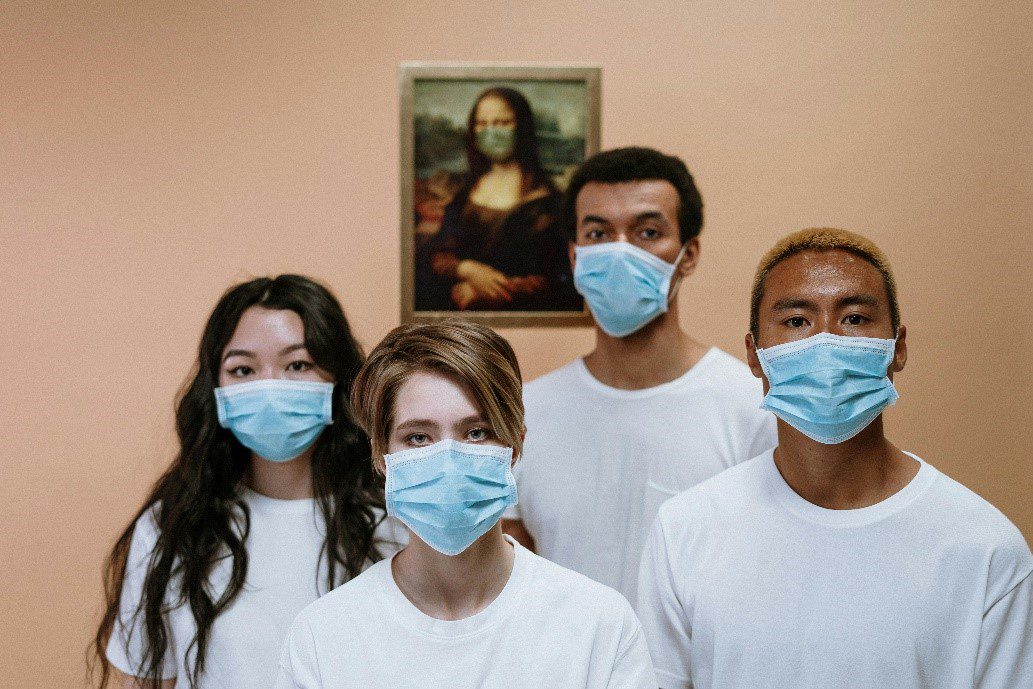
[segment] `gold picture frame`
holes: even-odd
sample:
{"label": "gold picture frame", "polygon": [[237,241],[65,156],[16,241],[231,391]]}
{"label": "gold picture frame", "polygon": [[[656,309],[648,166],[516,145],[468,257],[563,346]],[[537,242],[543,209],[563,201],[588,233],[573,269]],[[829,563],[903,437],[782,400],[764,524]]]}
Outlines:
{"label": "gold picture frame", "polygon": [[[582,299],[573,289],[562,210],[562,192],[570,175],[581,161],[599,151],[601,70],[598,66],[502,63],[404,62],[399,68],[400,92],[401,322],[431,322],[456,316],[495,327],[589,326],[593,321]],[[501,180],[505,171],[518,169],[520,184],[512,206],[474,202],[491,171]],[[497,129],[510,129],[500,154],[489,156],[484,131],[500,123]]]}

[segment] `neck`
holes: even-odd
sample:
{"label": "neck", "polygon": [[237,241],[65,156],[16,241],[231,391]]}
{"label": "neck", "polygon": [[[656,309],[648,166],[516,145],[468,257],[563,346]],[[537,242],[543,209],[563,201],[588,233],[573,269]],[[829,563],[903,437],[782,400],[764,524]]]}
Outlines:
{"label": "neck", "polygon": [[917,474],[919,463],[894,446],[884,435],[881,415],[860,433],[843,443],[828,445],[814,441],[780,419],[778,421],[778,444],[774,453],[775,464],[789,486],[804,499],[825,509],[857,509],[877,504],[902,489]]}
{"label": "neck", "polygon": [[247,485],[260,494],[277,499],[291,500],[309,498],[313,497],[311,465],[312,450],[311,448],[297,458],[286,462],[274,462],[252,455],[250,466],[245,479]]}
{"label": "neck", "polygon": [[511,173],[515,171],[520,173],[520,167],[517,161],[512,159],[504,162],[491,162],[490,172],[506,172]]}
{"label": "neck", "polygon": [[623,338],[612,337],[596,326],[596,348],[583,360],[590,373],[599,381],[611,387],[632,390],[650,388],[677,379],[693,367],[708,351],[707,347],[684,332],[679,325],[676,299],[667,311],[637,331]]}
{"label": "neck", "polygon": [[476,614],[496,599],[507,583],[512,572],[515,554],[514,548],[504,539],[500,522],[463,552],[455,556],[446,556],[433,549],[411,532],[408,546],[392,559],[392,572],[401,592],[422,612],[437,619],[454,621]]}

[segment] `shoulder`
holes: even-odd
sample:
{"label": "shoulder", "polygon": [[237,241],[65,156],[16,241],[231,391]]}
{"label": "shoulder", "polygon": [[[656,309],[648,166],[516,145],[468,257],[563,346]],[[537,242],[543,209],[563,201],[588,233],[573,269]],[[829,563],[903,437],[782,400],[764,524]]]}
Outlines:
{"label": "shoulder", "polygon": [[570,396],[574,390],[581,387],[579,384],[581,380],[578,370],[582,364],[578,358],[525,384],[523,388],[523,393],[525,404],[534,404],[546,402],[557,398]]}
{"label": "shoulder", "polygon": [[151,551],[156,545],[160,531],[159,523],[161,511],[161,506],[160,502],[156,502],[143,511],[135,521],[133,525],[133,530],[131,550],[134,555],[142,555]]}
{"label": "shoulder", "polygon": [[634,613],[628,601],[617,591],[588,577],[545,559],[525,549],[533,574],[532,587],[535,604],[552,615],[559,611],[576,615],[587,624],[622,626],[635,619]]}
{"label": "shoulder", "polygon": [[324,629],[340,628],[348,625],[348,621],[354,618],[379,598],[379,583],[384,575],[386,568],[390,569],[390,559],[384,559],[374,564],[358,575],[307,605],[295,618],[295,626],[303,626],[313,631]]}
{"label": "shoulder", "polygon": [[970,556],[975,556],[985,563],[989,580],[988,596],[993,597],[995,590],[1000,589],[1000,596],[1033,571],[1033,555],[1022,533],[1000,510],[970,489],[941,472],[937,472],[937,496],[934,503],[938,522],[950,533],[955,548]]}
{"label": "shoulder", "polygon": [[944,503],[941,508],[945,515],[949,515],[953,526],[966,538],[975,538],[990,547],[1012,549],[1018,546],[1028,551],[1024,538],[1018,528],[997,508],[972,490],[937,469],[937,476],[939,499]]}
{"label": "shoulder", "polygon": [[716,347],[712,347],[697,364],[698,372],[696,379],[699,383],[710,388],[720,396],[726,398],[730,401],[737,400],[752,402],[756,400],[758,404],[763,395],[761,381],[753,375],[750,369],[744,362]]}
{"label": "shoulder", "polygon": [[756,504],[763,493],[767,464],[771,462],[771,450],[761,455],[735,465],[667,500],[660,507],[657,520],[668,533],[682,531],[690,527],[706,529],[709,525],[734,521],[738,514]]}

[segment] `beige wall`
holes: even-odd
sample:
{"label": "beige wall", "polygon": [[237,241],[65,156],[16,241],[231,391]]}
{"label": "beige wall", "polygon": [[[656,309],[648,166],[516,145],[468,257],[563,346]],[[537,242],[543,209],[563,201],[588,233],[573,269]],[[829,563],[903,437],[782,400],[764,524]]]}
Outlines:
{"label": "beige wall", "polygon": [[[802,2],[769,3],[633,1],[607,3],[341,2],[296,9],[292,3],[134,2],[83,4],[4,2],[0,12],[0,343],[5,366],[0,401],[0,687],[72,687],[81,681],[82,651],[98,617],[101,559],[173,449],[171,414],[174,392],[191,365],[202,321],[227,285],[253,275],[294,271],[321,277],[335,289],[364,345],[371,346],[398,321],[397,62],[410,59],[575,61],[603,66],[603,145],[648,144],[683,156],[696,174],[708,208],[701,271],[683,287],[684,325],[698,337],[741,356],[749,276],[759,254],[787,230],[820,223],[866,231],[889,252],[898,272],[912,360],[898,380],[903,399],[887,416],[892,437],[987,497],[1033,537],[1030,491],[1031,275],[1031,14],[1027,0],[988,3]],[[585,351],[593,340],[588,330],[508,330],[530,379]]]}

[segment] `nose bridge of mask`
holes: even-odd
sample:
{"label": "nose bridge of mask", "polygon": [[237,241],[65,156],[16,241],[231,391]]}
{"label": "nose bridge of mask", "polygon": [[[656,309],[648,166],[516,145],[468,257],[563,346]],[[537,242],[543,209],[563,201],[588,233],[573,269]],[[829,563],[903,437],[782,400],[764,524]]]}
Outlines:
{"label": "nose bridge of mask", "polygon": [[[861,365],[864,373],[875,373],[871,368],[882,366],[882,374],[892,361],[895,341],[876,338],[839,336],[831,333],[823,332],[809,337],[765,348],[758,348],[757,352],[762,368],[770,383],[780,380],[786,380],[801,374],[825,370],[834,371]],[[800,355],[806,351],[809,356],[806,371],[800,369]]]}
{"label": "nose bridge of mask", "polygon": [[392,468],[391,489],[408,500],[424,502],[455,503],[475,502],[500,494],[509,488],[501,461],[497,458],[467,456],[448,453],[439,458],[431,457],[421,460],[414,460]]}
{"label": "nose bridge of mask", "polygon": [[332,397],[333,383],[317,381],[301,381],[277,379],[265,379],[215,388],[219,424],[228,428],[231,420],[246,417],[278,416],[285,418],[300,416],[318,416],[324,425],[332,424]]}

